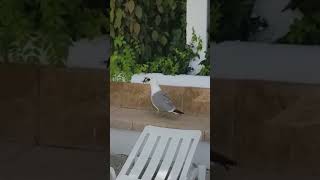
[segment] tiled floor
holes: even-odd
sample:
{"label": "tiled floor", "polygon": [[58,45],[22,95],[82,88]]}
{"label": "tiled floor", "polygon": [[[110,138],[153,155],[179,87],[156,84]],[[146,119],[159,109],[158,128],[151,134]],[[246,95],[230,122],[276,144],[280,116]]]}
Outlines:
{"label": "tiled floor", "polygon": [[[99,152],[75,150],[71,150],[58,148],[38,147],[34,147],[26,145],[21,145],[9,143],[0,143],[0,180],[68,180],[104,180],[108,179],[107,175],[109,170],[108,165],[106,161],[107,153],[103,152]],[[238,168],[233,169],[228,172],[224,171],[221,167],[216,167],[211,173],[212,178],[218,180],[299,180],[303,179],[306,180],[316,180],[320,179],[320,176],[304,175],[306,176],[289,174],[275,174],[271,172],[257,172],[246,169]],[[125,159],[120,156],[111,156],[111,165],[116,168],[117,173],[120,170],[122,161]]]}
{"label": "tiled floor", "polygon": [[138,131],[142,131],[146,125],[152,125],[162,127],[172,128],[189,129],[194,129],[202,131],[202,140],[209,142],[210,140],[210,119],[209,115],[189,115],[185,114],[181,116],[174,115],[174,114],[159,112],[143,110],[125,108],[121,108],[111,107],[111,111],[110,118],[111,122],[110,123],[111,128]]}
{"label": "tiled floor", "polygon": [[108,179],[107,174],[109,170],[108,165],[106,161],[107,153],[103,152],[92,152],[77,150],[72,150],[56,148],[38,147],[33,147],[25,145],[20,145],[9,143],[0,143],[0,180],[66,180],[104,180]]}
{"label": "tiled floor", "polygon": [[[117,175],[118,174],[119,174],[120,171],[122,166],[125,162],[127,157],[128,156],[120,154],[118,155],[111,155],[110,159],[111,161],[110,160],[111,167],[113,167]],[[206,180],[210,180],[209,170],[208,173],[206,177]]]}

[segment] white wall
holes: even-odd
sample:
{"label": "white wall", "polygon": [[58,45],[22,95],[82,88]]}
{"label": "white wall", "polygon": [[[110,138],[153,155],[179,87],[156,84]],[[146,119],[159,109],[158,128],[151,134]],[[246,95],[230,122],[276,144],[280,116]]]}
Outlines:
{"label": "white wall", "polygon": [[[113,129],[111,127],[110,132],[110,153],[113,154],[124,154],[128,155],[133,147],[138,138],[141,133],[140,132],[123,130]],[[200,142],[197,149],[195,154],[194,161],[195,163],[199,164],[207,165],[209,168],[210,160],[210,144],[205,142]]]}
{"label": "white wall", "polygon": [[192,36],[192,28],[194,28],[196,35],[201,37],[200,38],[202,39],[203,43],[203,50],[199,53],[200,57],[199,59],[197,58],[193,61],[190,62],[190,66],[194,68],[194,72],[191,74],[196,74],[200,71],[202,66],[198,66],[199,62],[200,62],[205,59],[205,52],[207,51],[208,43],[208,29],[209,1],[207,0],[187,0],[187,11],[186,18],[187,22],[186,33],[186,41],[189,45],[190,44]]}
{"label": "white wall", "polygon": [[291,82],[304,83],[320,83],[320,46],[308,46],[290,45],[268,44],[244,42],[226,42],[219,44],[212,44],[211,53],[211,63],[213,66],[213,78],[220,78],[243,79],[254,79],[267,80]]}
{"label": "white wall", "polygon": [[132,76],[131,81],[133,83],[142,83],[145,77],[151,77],[156,79],[160,86],[161,85],[185,87],[191,87],[206,88],[210,88],[210,77],[208,76],[204,76],[184,75],[174,75],[176,76],[168,75],[164,75],[160,73],[150,73],[146,74],[136,74]]}

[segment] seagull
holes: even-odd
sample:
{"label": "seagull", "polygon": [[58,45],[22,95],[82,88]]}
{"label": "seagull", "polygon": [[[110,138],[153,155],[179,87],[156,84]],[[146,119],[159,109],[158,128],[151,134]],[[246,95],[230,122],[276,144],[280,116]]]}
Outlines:
{"label": "seagull", "polygon": [[170,99],[167,95],[167,94],[163,92],[158,84],[157,80],[153,78],[145,77],[143,81],[142,82],[146,84],[150,84],[151,90],[151,101],[153,105],[157,110],[158,112],[161,111],[177,114],[184,114],[182,111],[178,110]]}

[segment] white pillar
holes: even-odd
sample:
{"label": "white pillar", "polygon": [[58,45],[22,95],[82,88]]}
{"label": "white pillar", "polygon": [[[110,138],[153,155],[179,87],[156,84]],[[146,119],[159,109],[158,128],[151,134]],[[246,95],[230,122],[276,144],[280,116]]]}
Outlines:
{"label": "white pillar", "polygon": [[191,61],[190,63],[191,67],[193,67],[195,71],[191,73],[193,74],[197,74],[202,69],[198,65],[201,61],[205,59],[205,52],[207,51],[208,45],[208,30],[209,0],[187,0],[187,7],[186,18],[187,22],[186,33],[186,41],[189,45],[190,44],[192,36],[192,28],[194,28],[196,35],[201,37],[201,38],[203,42],[203,48],[201,52],[200,53],[200,58],[196,58],[195,61]]}

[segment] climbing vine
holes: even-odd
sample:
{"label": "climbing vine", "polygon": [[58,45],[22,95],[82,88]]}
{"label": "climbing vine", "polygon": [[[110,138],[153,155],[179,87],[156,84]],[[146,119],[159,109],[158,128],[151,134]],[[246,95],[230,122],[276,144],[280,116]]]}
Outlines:
{"label": "climbing vine", "polygon": [[158,0],[154,1],[138,0],[111,0],[110,3],[111,10],[110,11],[110,19],[111,25],[110,30],[110,34],[112,38],[120,35],[124,36],[127,41],[131,39],[137,39],[141,44],[141,53],[139,58],[139,62],[148,62],[152,58],[163,54],[167,54],[175,48],[181,48],[185,46],[186,10],[186,0]]}
{"label": "climbing vine", "polygon": [[[202,41],[194,31],[191,45],[186,45],[186,0],[158,0],[154,1],[138,0],[110,0],[110,34],[113,40],[110,70],[111,68],[111,79],[119,81],[129,81],[131,76],[135,73],[139,72],[160,73],[173,75],[178,74],[187,74],[190,70],[189,63],[193,58],[197,57],[202,49]],[[124,48],[117,45],[119,40],[121,40],[121,44],[125,44]],[[128,62],[128,67],[124,62]]]}
{"label": "climbing vine", "polygon": [[[162,55],[154,57],[149,62],[141,63],[137,60],[141,52],[141,42],[135,39],[131,39],[130,41],[126,40],[124,36],[116,36],[113,40],[113,49],[112,54],[110,60],[110,69],[111,79],[114,81],[126,82],[130,81],[132,75],[138,73],[144,72],[145,73],[162,73],[166,75],[186,74],[191,70],[189,66],[189,61],[196,57],[199,57],[199,53],[202,49],[202,39],[193,32],[192,40],[190,45],[186,45],[182,48],[175,48],[167,55]],[[202,71],[200,75],[209,75],[209,71]],[[205,63],[204,66],[208,70],[209,64]],[[209,58],[206,58],[203,62],[209,62]]]}

